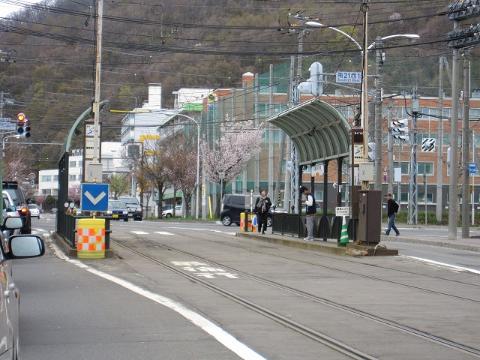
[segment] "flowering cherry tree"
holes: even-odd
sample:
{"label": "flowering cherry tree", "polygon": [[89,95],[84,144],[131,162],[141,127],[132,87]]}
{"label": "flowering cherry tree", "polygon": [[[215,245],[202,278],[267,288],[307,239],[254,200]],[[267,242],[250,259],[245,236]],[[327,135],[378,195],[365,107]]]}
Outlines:
{"label": "flowering cherry tree", "polygon": [[221,175],[223,175],[224,184],[236,178],[246,166],[249,160],[260,152],[263,135],[263,128],[255,128],[248,121],[243,123],[236,123],[233,125],[222,127],[222,134],[219,140],[214,145],[212,149],[205,143],[202,144],[202,155],[205,167],[206,176],[209,181],[217,183],[221,183]]}

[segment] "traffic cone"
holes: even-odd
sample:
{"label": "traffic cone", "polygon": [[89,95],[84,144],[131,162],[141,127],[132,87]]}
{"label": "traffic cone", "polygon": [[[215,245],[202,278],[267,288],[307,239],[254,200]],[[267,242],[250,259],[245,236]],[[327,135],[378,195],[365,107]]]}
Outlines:
{"label": "traffic cone", "polygon": [[347,226],[346,221],[346,217],[343,217],[340,239],[339,246],[345,246],[348,244],[349,240]]}

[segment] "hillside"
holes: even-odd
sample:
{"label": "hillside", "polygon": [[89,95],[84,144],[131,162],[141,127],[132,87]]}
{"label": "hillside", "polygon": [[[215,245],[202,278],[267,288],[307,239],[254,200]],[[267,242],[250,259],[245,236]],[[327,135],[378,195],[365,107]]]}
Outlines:
{"label": "hillside", "polygon": [[[297,52],[297,36],[277,29],[289,27],[288,12],[303,10],[303,14],[316,18],[323,23],[341,28],[360,40],[362,36],[362,16],[359,1],[305,0],[301,1],[259,0],[191,0],[160,2],[152,0],[110,0],[105,3],[102,98],[111,99],[113,108],[131,108],[145,100],[147,82],[162,82],[165,106],[172,105],[171,92],[180,87],[217,87],[238,86],[241,74],[246,71],[264,72],[269,64],[288,61],[291,55]],[[0,50],[15,50],[16,64],[0,64],[0,90],[8,91],[17,104],[5,108],[6,115],[13,116],[20,111],[27,113],[32,123],[34,141],[63,142],[66,132],[74,120],[89,104],[93,95],[94,25],[92,2],[84,0],[58,0],[47,5],[25,6],[25,10],[1,21]],[[449,2],[442,0],[398,0],[394,1],[371,1],[369,38],[396,33],[418,33],[422,37],[415,46],[388,49],[385,67],[386,77],[386,92],[392,93],[418,86],[421,94],[436,95],[436,85],[438,56],[450,54],[444,39],[451,26],[445,15],[439,16]],[[305,52],[309,54],[304,63],[305,70],[313,60],[322,62],[326,71],[358,69],[361,61],[359,53],[342,37],[331,31],[323,30],[312,30],[305,39]],[[58,157],[58,147],[42,147],[42,151],[31,151],[33,161],[40,161],[40,167],[53,167]],[[108,114],[103,118],[105,140],[119,140],[119,117]],[[478,61],[474,61],[472,87],[478,86],[479,73]],[[391,42],[388,46],[396,46],[402,42]]]}

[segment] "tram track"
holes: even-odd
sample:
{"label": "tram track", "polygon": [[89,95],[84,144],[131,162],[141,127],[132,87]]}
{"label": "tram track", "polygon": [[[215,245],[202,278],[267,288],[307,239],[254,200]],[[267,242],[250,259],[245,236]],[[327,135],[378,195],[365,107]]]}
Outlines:
{"label": "tram track", "polygon": [[335,351],[340,353],[352,359],[359,360],[378,360],[378,359],[346,344],[325,334],[301,324],[284,316],[255,303],[247,299],[186,272],[175,267],[148,254],[142,252],[116,240],[112,240],[115,244],[133,253],[189,280],[205,287],[224,297],[237,303],[288,328],[330,348]]}
{"label": "tram track", "polygon": [[[176,252],[232,271],[257,282],[321,304],[383,325],[442,346],[462,352],[480,359],[480,349],[463,344],[404,324],[346,305],[280,283],[224,264],[196,254],[167,245],[156,242],[151,242],[156,246],[160,247],[168,251]],[[177,268],[118,240],[114,240],[114,243],[144,258],[200,284],[224,296],[280,323],[296,331],[328,346],[340,352],[345,351],[350,352],[352,348],[326,335],[304,326],[287,318],[228,291],[220,288],[204,280],[182,271]],[[369,359],[373,359],[368,355],[361,353],[363,357],[353,357],[351,358]]]}

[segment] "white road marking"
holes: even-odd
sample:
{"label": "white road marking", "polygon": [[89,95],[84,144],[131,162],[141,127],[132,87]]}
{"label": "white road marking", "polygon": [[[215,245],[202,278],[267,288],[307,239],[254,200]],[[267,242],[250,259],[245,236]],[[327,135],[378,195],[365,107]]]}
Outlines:
{"label": "white road marking", "polygon": [[185,271],[193,272],[195,276],[202,277],[210,279],[214,279],[221,276],[232,279],[239,279],[237,274],[230,273],[223,269],[214,267],[207,264],[194,261],[191,262],[187,261],[170,261],[173,265],[181,267]]}
{"label": "white road marking", "polygon": [[162,235],[173,236],[174,234],[169,232],[163,231],[157,231],[154,233]]}
{"label": "white road marking", "polygon": [[150,234],[148,232],[140,231],[129,231],[132,233],[138,235],[146,235]]}
{"label": "white road marking", "polygon": [[106,280],[110,281],[135,293],[149,299],[174,311],[216,339],[216,340],[241,358],[247,360],[267,360],[246,345],[238,340],[232,335],[203,316],[189,309],[182,304],[166,297],[142,288],[132,283],[117,277],[93,268],[77,260],[72,259],[68,257],[54,244],[50,243],[57,257]]}
{"label": "white road marking", "polygon": [[195,228],[183,227],[175,226],[171,226],[166,228],[173,229],[185,230],[198,231],[208,231],[217,233],[221,233],[229,235],[236,235],[236,233],[234,232],[228,232],[214,229],[202,228]]}
{"label": "white road marking", "polygon": [[480,270],[464,267],[446,263],[440,262],[433,260],[418,257],[412,256],[401,255],[402,257],[412,259],[418,261],[424,262],[431,265],[437,265],[435,266],[445,267],[456,271],[463,272],[468,272],[480,275]]}
{"label": "white road marking", "polygon": [[34,230],[33,231],[32,229],[31,234],[34,235],[38,234],[38,232]]}
{"label": "white road marking", "polygon": [[33,228],[33,230],[35,230],[39,232],[42,232],[43,233],[47,231],[47,230],[39,228]]}

